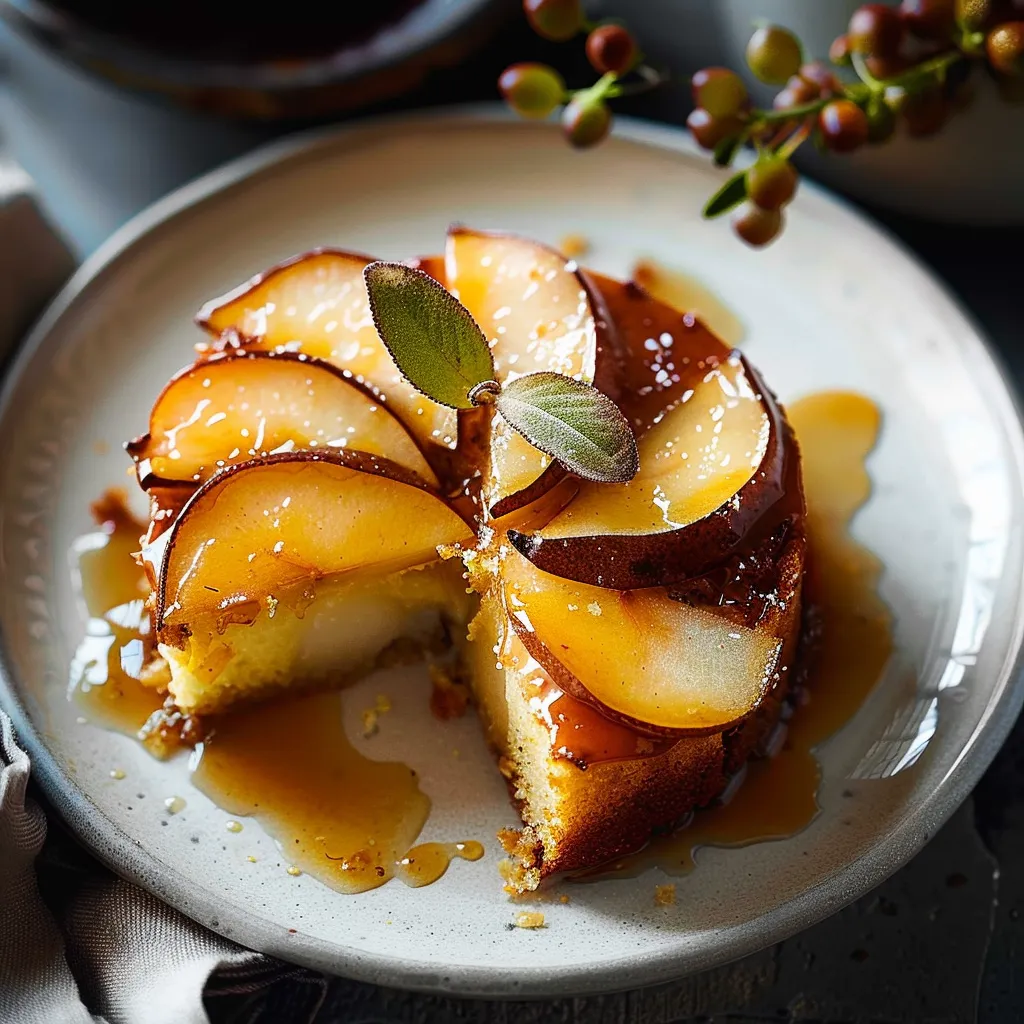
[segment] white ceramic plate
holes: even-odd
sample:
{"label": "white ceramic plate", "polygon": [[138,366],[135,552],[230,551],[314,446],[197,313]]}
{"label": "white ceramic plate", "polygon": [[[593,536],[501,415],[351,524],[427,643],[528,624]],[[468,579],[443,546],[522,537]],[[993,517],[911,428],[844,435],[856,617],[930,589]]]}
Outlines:
{"label": "white ceramic plate", "polygon": [[[586,993],[658,982],[750,952],[819,919],[871,888],[908,859],[964,798],[1007,733],[1022,700],[1014,669],[1021,638],[1022,428],[1000,373],[971,323],[921,267],[869,222],[817,189],[803,187],[782,240],[766,254],[745,250],[723,224],[701,222],[698,210],[720,177],[680,131],[626,123],[609,143],[583,155],[566,147],[554,126],[512,123],[491,111],[376,122],[281,144],[218,170],[139,215],[81,270],[39,325],[7,378],[0,415],[0,541],[4,695],[48,795],[76,832],[111,866],[211,928],[250,946],[325,970],[386,984],[490,995]],[[806,831],[788,840],[731,850],[705,849],[670,910],[653,905],[654,875],[574,886],[570,904],[546,904],[547,929],[507,930],[515,912],[500,890],[493,839],[482,863],[458,863],[434,886],[412,891],[396,882],[358,896],[341,896],[309,877],[288,877],[271,840],[251,821],[237,837],[224,832],[225,814],[189,788],[184,760],[158,764],[129,739],[81,723],[65,696],[68,661],[84,624],[69,583],[68,544],[89,526],[88,503],[107,485],[125,482],[126,460],[118,444],[143,428],[156,390],[189,356],[197,334],[190,317],[204,300],[291,253],[327,243],[396,258],[439,249],[446,225],[453,220],[555,240],[579,232],[593,243],[587,264],[624,275],[637,257],[650,257],[703,278],[747,323],[746,350],[785,400],[825,387],[855,388],[877,399],[885,413],[884,433],[869,464],[876,490],[855,531],[885,562],[882,593],[895,611],[898,654],[857,717],[822,747],[821,813]],[[444,726],[418,712],[423,700],[398,701],[371,753],[411,762],[435,804],[423,839],[484,838],[516,820],[472,718]],[[168,819],[161,804],[171,794],[187,795],[187,810]],[[388,688],[424,687],[423,673],[411,671]],[[902,681],[910,669],[918,682],[911,694]]]}

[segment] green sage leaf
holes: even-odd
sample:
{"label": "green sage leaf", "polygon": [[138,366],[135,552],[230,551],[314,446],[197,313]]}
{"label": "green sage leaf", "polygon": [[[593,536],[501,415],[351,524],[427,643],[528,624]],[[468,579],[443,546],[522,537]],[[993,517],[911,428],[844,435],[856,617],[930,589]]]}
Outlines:
{"label": "green sage leaf", "polygon": [[479,384],[492,378],[494,373],[493,359],[485,336],[467,309],[445,288],[424,272],[398,263],[374,262],[365,267],[364,276],[375,326],[398,368],[413,386],[440,404],[454,408],[473,408],[468,392]]}
{"label": "green sage leaf", "polygon": [[726,213],[744,200],[747,196],[746,171],[740,171],[729,178],[723,185],[708,201],[703,210],[703,216],[708,219],[712,219]]}
{"label": "green sage leaf", "polygon": [[570,472],[585,479],[607,483],[626,482],[636,476],[639,466],[637,445],[628,422],[610,398],[592,386],[555,372],[541,372],[520,377],[508,382],[496,400],[497,410],[511,426],[537,448],[551,456]]}

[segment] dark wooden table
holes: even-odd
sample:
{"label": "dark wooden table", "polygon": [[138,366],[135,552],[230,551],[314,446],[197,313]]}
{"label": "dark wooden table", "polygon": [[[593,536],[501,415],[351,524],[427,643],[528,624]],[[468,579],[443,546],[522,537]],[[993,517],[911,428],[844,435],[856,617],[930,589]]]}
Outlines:
{"label": "dark wooden table", "polygon": [[[443,1024],[447,1022],[528,1024],[668,1024],[672,1022],[900,1022],[1008,1024],[1024,1020],[1024,762],[1024,725],[1020,724],[970,800],[912,863],[868,896],[814,928],[744,960],[668,986],[601,997],[528,1003],[493,1003],[414,995],[338,979],[302,986],[292,983],[266,995],[256,1017],[256,1007],[229,1000],[210,1000],[212,1019],[277,1022],[285,1005],[322,1000],[316,1024]],[[20,117],[66,117],[67,132],[79,130],[97,138],[149,124],[152,131],[143,145],[154,165],[166,144],[151,125],[159,121],[174,135],[172,169],[163,164],[136,198],[122,199],[124,216],[156,194],[291,125],[273,129],[228,129],[179,115],[154,111],[135,100],[107,94],[35,57],[27,63],[7,40],[13,89],[21,89],[18,108],[7,106],[8,127]],[[1016,382],[1024,381],[1024,230],[954,228],[924,224],[882,212],[870,211],[908,244],[957,293],[991,339]],[[554,59],[565,69],[565,54],[534,38],[516,18],[493,43],[466,65],[435,76],[421,92],[385,109],[495,98],[494,78],[511,60]],[[689,111],[661,96],[632,101],[628,112],[681,124]],[[53,169],[53,157],[33,150],[26,135],[29,170],[46,184]],[[99,228],[78,218],[78,248],[89,249]],[[63,108],[72,98],[82,106],[71,119]],[[82,161],[98,161],[96,153],[82,151]],[[96,164],[97,181],[108,171]]]}

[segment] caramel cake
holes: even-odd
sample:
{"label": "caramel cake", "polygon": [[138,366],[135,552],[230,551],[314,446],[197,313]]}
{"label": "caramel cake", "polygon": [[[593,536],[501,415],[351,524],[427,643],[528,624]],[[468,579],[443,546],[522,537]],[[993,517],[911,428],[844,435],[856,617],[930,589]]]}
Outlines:
{"label": "caramel cake", "polygon": [[204,307],[197,320],[211,338],[157,398],[146,434],[127,445],[152,508],[140,556],[150,583],[154,655],[144,679],[165,691],[174,717],[195,721],[286,690],[340,687],[393,660],[450,648],[470,681],[477,708],[524,825],[503,835],[509,891],[528,892],[554,872],[591,867],[636,849],[717,798],[750,757],[765,749],[787,700],[799,640],[806,540],[799,452],[783,410],[752,366],[696,320],[651,297],[642,287],[585,272],[554,250],[524,238],[459,229],[449,231],[445,255],[413,261],[469,310],[490,345],[496,387],[542,370],[592,384],[615,402],[635,436],[639,468],[625,483],[585,480],[527,441],[492,406],[452,409],[426,396],[403,377],[376,327],[363,274],[370,257],[324,249],[293,258]]}

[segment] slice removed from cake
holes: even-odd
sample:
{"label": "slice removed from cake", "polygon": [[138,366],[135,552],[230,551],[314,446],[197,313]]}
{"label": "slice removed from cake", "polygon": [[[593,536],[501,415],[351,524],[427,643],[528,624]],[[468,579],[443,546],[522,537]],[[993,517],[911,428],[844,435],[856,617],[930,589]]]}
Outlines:
{"label": "slice removed from cake", "polygon": [[396,464],[360,452],[274,455],[225,469],[197,491],[168,530],[142,553],[155,584],[158,648],[171,668],[170,690],[179,708],[190,713],[216,713],[232,703],[289,687],[339,684],[370,671],[383,651],[402,640],[421,650],[445,632],[446,623],[464,624],[471,611],[458,561],[441,562],[438,548],[454,549],[472,542],[472,530],[453,507]]}

